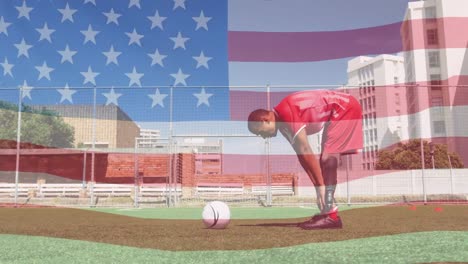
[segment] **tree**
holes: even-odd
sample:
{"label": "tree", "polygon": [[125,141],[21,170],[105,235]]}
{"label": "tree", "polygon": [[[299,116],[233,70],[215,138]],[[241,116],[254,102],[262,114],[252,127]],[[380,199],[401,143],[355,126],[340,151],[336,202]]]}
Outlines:
{"label": "tree", "polygon": [[[376,164],[376,169],[388,170],[393,169],[398,170],[421,169],[421,147],[419,139],[414,139],[404,143],[400,143],[394,148],[382,150],[378,152],[378,160]],[[464,166],[460,157],[457,153],[448,151],[447,145],[441,144],[433,144],[427,141],[423,141],[424,159],[424,164],[425,168],[433,168],[432,158],[432,154],[434,158],[434,168],[463,168]]]}
{"label": "tree", "polygon": [[[74,137],[74,128],[70,125],[64,122],[63,118],[54,112],[46,109],[36,110],[26,105],[22,105],[21,128],[21,141],[49,147],[59,147],[64,148],[73,147]],[[18,106],[4,101],[0,101],[0,140],[16,140],[17,134]]]}

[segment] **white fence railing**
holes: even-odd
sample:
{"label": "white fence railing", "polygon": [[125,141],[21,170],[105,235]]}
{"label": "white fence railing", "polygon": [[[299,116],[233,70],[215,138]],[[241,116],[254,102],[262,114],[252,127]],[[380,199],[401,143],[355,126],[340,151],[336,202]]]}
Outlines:
{"label": "white fence railing", "polygon": [[[413,170],[388,173],[354,180],[338,184],[335,197],[342,200],[346,197],[349,204],[362,202],[364,197],[369,201],[378,201],[386,203],[394,201],[378,198],[395,197],[401,202],[403,197],[409,197],[422,201],[423,197],[433,196],[440,199],[454,197],[464,200],[468,200],[468,169],[438,169],[434,170]],[[15,197],[15,193],[21,198],[80,198],[85,198],[91,195],[98,197],[128,197],[140,202],[146,198],[153,197],[163,198],[172,193],[182,198],[182,185],[171,191],[165,184],[155,184],[136,186],[129,184],[104,184],[98,183],[85,186],[81,183],[55,184],[42,184],[22,183],[18,184],[10,183],[0,183],[0,200],[7,201]],[[233,193],[231,188],[227,188],[225,192],[219,188],[215,190],[218,197],[230,197],[234,195],[240,198],[252,197],[258,190],[253,187],[248,191],[244,190]],[[311,187],[297,187],[294,193],[292,186],[288,186],[288,197],[315,197],[315,189]],[[194,197],[199,197],[202,191],[201,187],[194,187],[196,191]],[[277,196],[282,196],[282,192],[271,192]],[[192,198],[189,194],[186,198]]]}
{"label": "white fence railing", "polygon": [[[341,183],[337,185],[335,196],[337,199],[342,198],[347,198],[348,203],[358,202],[360,198],[365,197],[370,199],[374,198],[391,196],[398,197],[408,196],[409,197],[420,197],[421,202],[426,196],[434,196],[434,199],[440,198],[461,197],[468,200],[468,169],[427,169],[425,170],[413,170],[393,172],[359,179]],[[313,187],[306,187],[298,189],[298,195],[303,196],[315,196],[315,191]]]}

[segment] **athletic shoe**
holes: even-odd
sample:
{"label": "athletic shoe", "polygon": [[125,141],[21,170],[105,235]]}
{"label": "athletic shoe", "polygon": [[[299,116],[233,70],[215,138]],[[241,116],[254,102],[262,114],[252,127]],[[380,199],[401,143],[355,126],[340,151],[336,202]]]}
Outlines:
{"label": "athletic shoe", "polygon": [[336,215],[336,219],[333,218],[328,215],[321,215],[321,217],[317,217],[314,222],[312,218],[310,222],[310,220],[297,225],[301,228],[306,230],[327,229],[341,229],[342,227],[342,222],[340,217]]}

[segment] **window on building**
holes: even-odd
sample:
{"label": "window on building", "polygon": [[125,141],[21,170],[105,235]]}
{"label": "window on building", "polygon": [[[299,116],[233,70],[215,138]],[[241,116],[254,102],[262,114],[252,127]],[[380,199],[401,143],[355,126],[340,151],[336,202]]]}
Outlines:
{"label": "window on building", "polygon": [[438,45],[439,41],[438,40],[438,30],[436,29],[428,29],[426,32],[427,41],[428,45]]}
{"label": "window on building", "polygon": [[374,95],[372,98],[374,108],[376,108],[376,98]]}
{"label": "window on building", "polygon": [[426,19],[435,19],[436,17],[436,7],[434,6],[430,6],[432,7],[426,7],[424,10],[424,15]]}
{"label": "window on building", "polygon": [[440,67],[440,62],[439,51],[430,51],[428,52],[429,62],[429,67],[431,68],[435,68]]}
{"label": "window on building", "polygon": [[431,91],[441,91],[441,86],[442,82],[441,79],[441,75],[439,74],[431,74],[430,77]]}
{"label": "window on building", "polygon": [[442,121],[433,121],[433,128],[434,134],[439,135],[444,135],[445,133],[445,121],[441,120]]}
{"label": "window on building", "polygon": [[442,106],[443,104],[443,99],[440,95],[440,97],[431,97],[431,106]]}
{"label": "window on building", "polygon": [[377,134],[378,136],[377,131],[377,129],[374,129],[374,136],[376,139],[377,140],[378,139]]}
{"label": "window on building", "polygon": [[399,93],[395,93],[395,103],[396,105],[400,105],[400,97]]}

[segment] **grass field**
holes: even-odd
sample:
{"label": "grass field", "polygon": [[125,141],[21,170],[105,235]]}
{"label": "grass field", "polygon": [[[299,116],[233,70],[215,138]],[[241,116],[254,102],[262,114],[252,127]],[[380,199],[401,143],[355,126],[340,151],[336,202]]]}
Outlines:
{"label": "grass field", "polygon": [[[63,214],[53,215],[53,210],[43,215],[44,209],[38,208],[22,211],[0,208],[0,263],[199,263],[393,263],[468,262],[468,251],[467,206],[421,206],[410,208],[404,206],[383,208],[359,208],[343,206],[341,209],[346,228],[339,231],[303,231],[278,227],[271,228],[247,227],[244,223],[256,223],[264,221],[281,221],[302,219],[316,213],[314,208],[231,208],[233,221],[227,230],[207,230],[199,227],[201,208],[120,209],[62,210]],[[155,244],[168,239],[168,234],[173,234],[170,238],[175,243],[185,243],[189,241],[194,244],[215,245],[222,243],[228,249],[231,243],[248,243],[248,240],[291,240],[295,237],[316,242],[300,243],[295,245],[266,247],[258,249],[190,250],[162,250]],[[98,237],[98,230],[104,229],[104,233],[114,232],[115,239],[124,237],[134,239],[138,245],[138,239],[152,242],[139,246],[127,246],[105,242],[113,237],[92,239],[90,226]],[[84,223],[75,229],[82,233],[68,239],[60,233],[76,227],[78,223]],[[376,221],[360,222],[361,216],[376,213]],[[172,228],[170,223],[174,223],[174,229],[164,237],[153,230]],[[124,223],[110,223],[102,227],[95,226],[103,219],[104,224],[110,219],[121,219]],[[385,230],[373,230],[386,227],[397,230],[401,229],[402,233],[385,234]],[[345,236],[338,241],[327,241],[326,237],[335,237],[340,235]],[[69,217],[68,223],[64,224],[60,217]],[[136,225],[146,227],[144,230],[135,229]],[[458,219],[452,220],[459,213]],[[185,231],[193,229],[193,233]],[[178,240],[183,236],[186,240]],[[161,224],[159,228],[153,226]]]}

